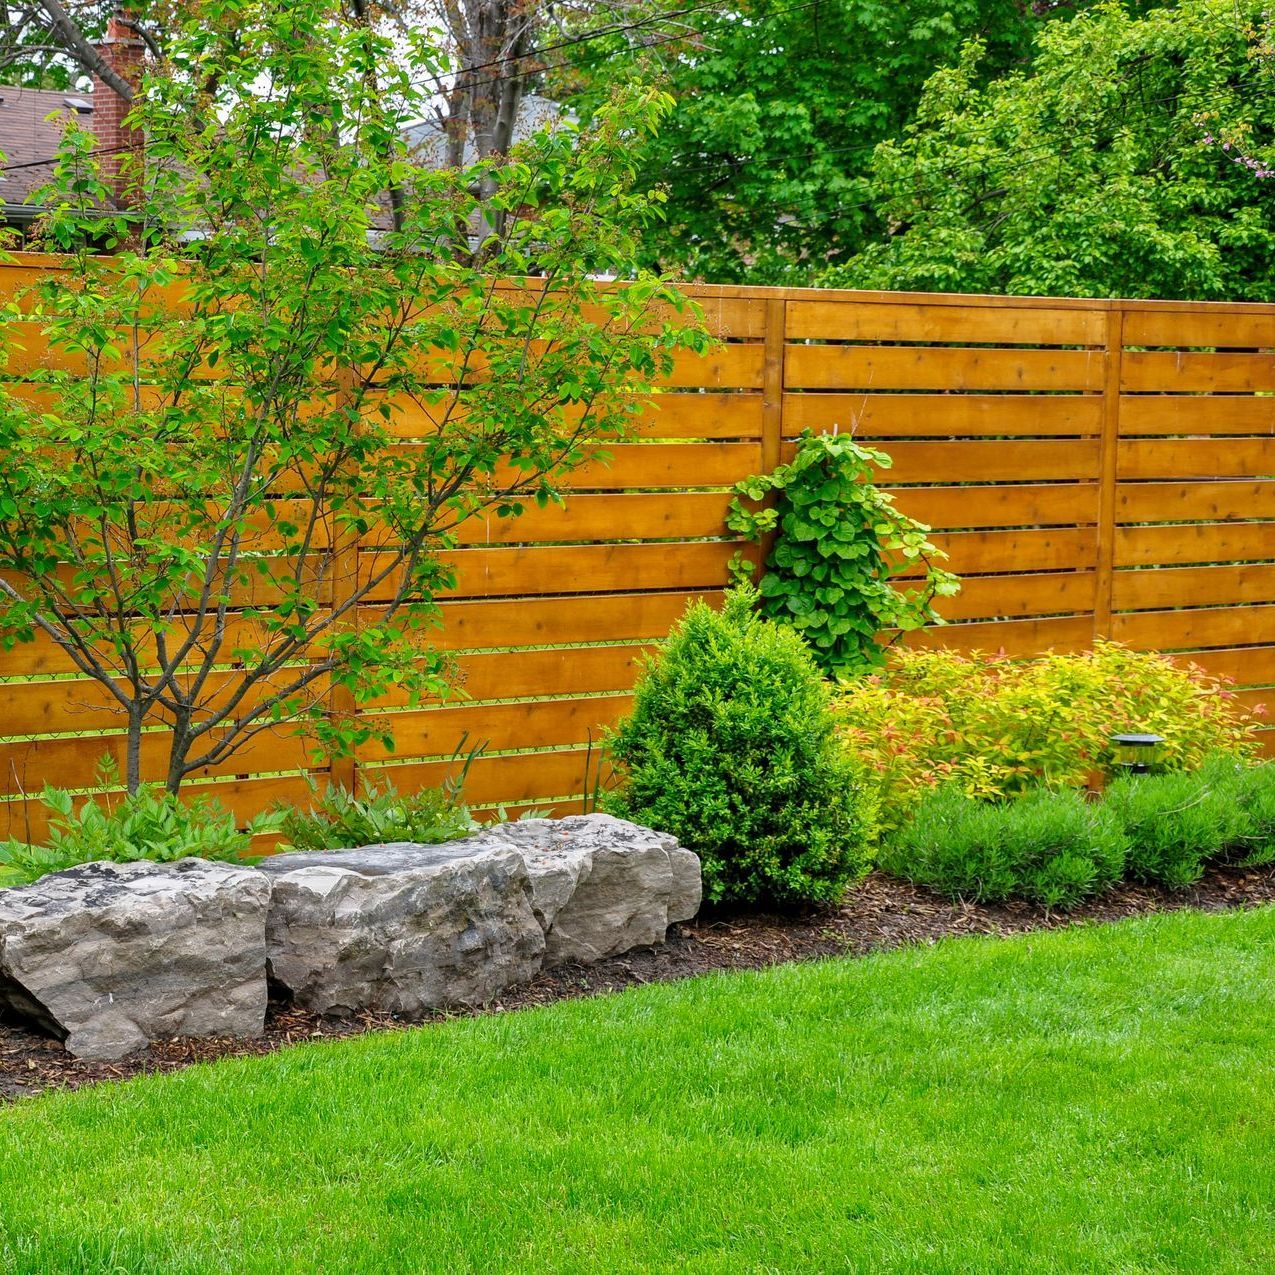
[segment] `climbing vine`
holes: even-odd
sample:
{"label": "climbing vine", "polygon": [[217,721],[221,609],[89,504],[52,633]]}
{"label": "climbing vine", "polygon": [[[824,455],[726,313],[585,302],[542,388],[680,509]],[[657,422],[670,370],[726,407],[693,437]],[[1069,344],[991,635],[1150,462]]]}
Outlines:
{"label": "climbing vine", "polygon": [[[960,586],[957,577],[936,564],[947,556],[928,540],[929,528],[897,510],[892,497],[875,485],[876,470],[891,467],[889,455],[856,443],[850,435],[804,433],[798,441],[795,459],[768,475],[753,476],[737,484],[727,520],[728,527],[762,544],[772,541],[759,587],[762,613],[798,628],[827,673],[853,674],[883,663],[886,647],[878,639],[883,633],[911,631],[942,620],[933,607],[936,599],[956,595]],[[751,576],[754,566],[737,554],[731,566],[736,578]],[[778,499],[758,509],[744,504],[762,502],[773,493]]]}

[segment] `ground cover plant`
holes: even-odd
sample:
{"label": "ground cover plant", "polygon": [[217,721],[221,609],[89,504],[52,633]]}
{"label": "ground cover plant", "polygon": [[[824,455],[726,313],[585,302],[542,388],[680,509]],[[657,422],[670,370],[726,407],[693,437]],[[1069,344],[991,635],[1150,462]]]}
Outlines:
{"label": "ground cover plant", "polygon": [[975,797],[1013,796],[1038,786],[1081,788],[1114,773],[1113,735],[1134,729],[1164,736],[1157,760],[1167,770],[1195,769],[1213,752],[1242,757],[1253,753],[1252,721],[1222,682],[1196,666],[1155,653],[1134,651],[1112,642],[1099,642],[1092,651],[1022,660],[941,650],[896,650],[882,673],[842,683],[835,704],[842,745],[862,762],[878,793],[882,826],[898,827],[927,790],[950,781]]}
{"label": "ground cover plant", "polygon": [[596,1272],[791,1270],[1110,1272],[1266,1270],[1275,1262],[1274,1086],[1275,988],[1269,976],[1275,908],[1218,915],[1183,913],[1003,940],[964,940],[869,957],[639,988],[619,996],[320,1045],[17,1103],[0,1112],[0,1265],[12,1272],[127,1270],[131,1272],[517,1270]]}
{"label": "ground cover plant", "polygon": [[645,667],[636,686],[633,712],[610,735],[609,748],[619,767],[619,783],[602,798],[608,812],[671,833],[701,857],[705,897],[714,903],[768,903],[835,902],[849,883],[867,871],[871,812],[864,802],[857,769],[835,739],[828,688],[804,642],[791,628],[765,619],[755,611],[756,591],[745,585],[732,590],[721,613],[695,602]]}
{"label": "ground cover plant", "polygon": [[[0,888],[30,883],[49,873],[96,861],[133,862],[143,860],[166,863],[189,857],[235,861],[248,854],[255,834],[276,831],[282,823],[281,813],[262,814],[241,827],[239,821],[214,798],[202,794],[189,800],[147,784],[133,793],[79,800],[71,793],[46,784],[40,799],[49,814],[47,831],[40,840],[25,841],[14,837],[0,842]],[[102,788],[118,787],[118,777],[108,769],[97,777]]]}
{"label": "ground cover plant", "polygon": [[1046,907],[1071,907],[1113,885],[1124,873],[1131,837],[1110,807],[1089,804],[1080,793],[1070,790],[1055,792],[1040,787],[1013,801],[989,801],[973,798],[954,785],[943,786],[924,797],[907,822],[883,845],[877,862],[886,871],[933,889],[945,896],[991,903],[1017,896]]}
{"label": "ground cover plant", "polygon": [[1115,781],[1103,798],[1123,826],[1129,839],[1128,871],[1133,878],[1173,886],[1196,882],[1210,861],[1226,856],[1252,863],[1268,862],[1275,850],[1275,763],[1246,767],[1223,755],[1210,757],[1200,769],[1189,773],[1126,776]]}
{"label": "ground cover plant", "polygon": [[48,812],[48,830],[40,836],[0,841],[0,888],[28,884],[49,873],[94,861],[170,863],[188,857],[233,861],[253,860],[255,837],[271,833],[280,849],[339,850],[397,841],[440,843],[466,836],[482,827],[462,799],[463,783],[470,758],[464,758],[457,775],[440,786],[401,794],[392,784],[364,785],[356,795],[336,785],[323,788],[305,807],[280,805],[242,824],[212,796],[172,794],[156,785],[144,785],[135,793],[111,793],[120,783],[109,761],[101,764],[96,782],[104,793],[86,798],[47,784],[39,799]]}
{"label": "ground cover plant", "polygon": [[1073,789],[1034,788],[1014,798],[988,799],[971,795],[952,782],[926,793],[902,823],[885,838],[877,862],[886,871],[952,898],[989,902],[1019,897],[1049,907],[1071,907],[1125,877],[1135,881],[1179,889],[1199,880],[1210,863],[1225,862],[1259,865],[1275,859],[1275,763],[1251,765],[1225,753],[1214,753],[1192,771],[1121,775],[1092,803]]}
{"label": "ground cover plant", "polygon": [[341,787],[329,787],[306,808],[294,807],[282,811],[280,827],[282,848],[301,850],[338,850],[392,842],[441,843],[467,836],[481,827],[462,800],[460,784],[449,784],[439,788],[424,788],[412,793],[400,793],[391,783],[363,786],[356,795]]}

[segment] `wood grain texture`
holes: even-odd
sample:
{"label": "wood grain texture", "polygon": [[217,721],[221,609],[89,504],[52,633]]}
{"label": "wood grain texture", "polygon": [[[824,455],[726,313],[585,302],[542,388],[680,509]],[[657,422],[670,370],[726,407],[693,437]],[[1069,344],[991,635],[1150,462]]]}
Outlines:
{"label": "wood grain texture", "polygon": [[1026,349],[1006,350],[946,347],[911,347],[792,344],[787,352],[785,382],[788,389],[897,390],[1099,391],[1103,384],[1103,358],[1100,352]]}
{"label": "wood grain texture", "polygon": [[834,428],[866,438],[907,438],[1094,436],[1101,431],[1102,401],[1097,395],[1045,395],[954,393],[831,392],[789,392],[784,399],[784,434],[791,439],[806,430],[828,432]]}

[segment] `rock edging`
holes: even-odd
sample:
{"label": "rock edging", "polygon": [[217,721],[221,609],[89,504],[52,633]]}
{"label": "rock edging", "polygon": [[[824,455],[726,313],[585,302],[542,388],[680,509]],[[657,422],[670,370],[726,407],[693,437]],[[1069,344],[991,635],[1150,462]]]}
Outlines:
{"label": "rock edging", "polygon": [[389,844],[348,851],[284,853],[250,867],[190,859],[169,865],[93,863],[51,875],[27,887],[0,891],[0,1007],[62,1037],[68,1050],[83,1058],[116,1059],[156,1039],[178,1036],[252,1036],[263,1030],[268,980],[305,1009],[329,1015],[378,1010],[411,1016],[439,1007],[485,1005],[506,988],[562,963],[595,961],[663,941],[668,924],[692,918],[701,903],[699,859],[669,836],[609,816],[591,815],[510,823],[446,845]]}

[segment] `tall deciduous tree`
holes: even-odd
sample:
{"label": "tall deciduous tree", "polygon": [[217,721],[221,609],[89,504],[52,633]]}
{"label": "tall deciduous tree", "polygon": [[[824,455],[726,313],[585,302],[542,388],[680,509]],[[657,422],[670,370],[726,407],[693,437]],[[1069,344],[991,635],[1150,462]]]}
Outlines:
{"label": "tall deciduous tree", "polygon": [[956,66],[932,78],[907,138],[882,144],[873,161],[872,198],[889,236],[846,267],[825,273],[824,281],[856,286],[1001,293],[1257,300],[1275,299],[1275,41],[1269,13],[1259,0],[1185,0],[1176,7],[1135,16],[1119,5],[1105,5],[1071,23],[1044,29],[1032,69],[984,84],[984,48],[973,44]]}
{"label": "tall deciduous tree", "polygon": [[988,53],[979,73],[986,76],[1019,64],[1030,54],[1032,35],[1048,18],[1070,14],[1071,7],[1014,0],[751,0],[691,8],[675,0],[660,0],[695,28],[696,37],[662,42],[619,34],[575,48],[575,73],[560,72],[567,98],[584,116],[625,68],[644,76],[658,69],[677,104],[652,153],[652,174],[668,186],[668,221],[647,239],[648,261],[714,282],[807,283],[831,262],[843,261],[881,233],[882,223],[868,200],[867,170],[876,144],[899,135],[910,120],[929,75],[956,57],[966,40],[981,37]]}
{"label": "tall deciduous tree", "polygon": [[[66,269],[36,288],[23,331],[51,344],[63,368],[35,374],[36,385],[0,392],[0,641],[49,643],[119,707],[127,785],[162,778],[171,790],[267,730],[309,730],[329,749],[350,748],[370,731],[349,709],[392,689],[410,701],[445,687],[445,669],[427,641],[459,523],[482,507],[515,517],[523,500],[554,500],[559,476],[626,429],[642,390],[680,344],[703,344],[676,294],[649,275],[616,289],[598,277],[626,273],[657,202],[640,183],[641,147],[668,103],[652,91],[629,91],[582,133],[547,133],[465,171],[421,168],[403,148],[401,123],[419,110],[422,74],[439,56],[426,38],[405,46],[343,19],[330,0],[219,0],[173,41],[165,70],[147,80],[135,117],[149,141],[144,161],[128,172],[131,212],[111,212],[87,134],[70,132],[48,202],[47,242],[70,254]],[[480,188],[503,214],[503,231],[471,254],[466,245]],[[119,250],[109,259],[89,253],[104,238]],[[400,192],[393,219],[384,191]]]}

